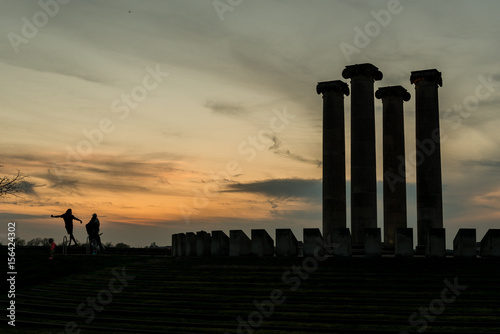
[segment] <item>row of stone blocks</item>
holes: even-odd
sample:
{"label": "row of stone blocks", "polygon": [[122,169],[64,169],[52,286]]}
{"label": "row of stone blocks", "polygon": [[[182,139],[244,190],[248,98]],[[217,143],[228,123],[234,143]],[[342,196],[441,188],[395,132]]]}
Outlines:
{"label": "row of stone blocks", "polygon": [[[231,230],[229,238],[223,231],[212,231],[212,235],[204,231],[183,233],[172,235],[172,256],[179,256],[281,256],[295,257],[299,255],[299,244],[291,229],[276,229],[276,245],[265,229],[253,229],[251,233],[251,239],[241,230]],[[334,229],[331,240],[324,240],[319,229],[315,228],[304,228],[303,233],[303,256],[314,256],[323,255],[327,253],[334,256],[347,257],[352,256],[352,243],[349,228]],[[453,253],[455,257],[477,257],[476,229],[460,229],[453,241]],[[446,257],[445,236],[445,228],[440,228],[430,229],[424,254],[429,257]],[[397,228],[396,233],[394,253],[396,257],[412,257],[414,253],[412,228]],[[500,257],[500,229],[490,229],[482,239],[480,245],[480,257]],[[365,233],[364,252],[366,257],[380,257],[382,253],[381,228],[366,228]]]}

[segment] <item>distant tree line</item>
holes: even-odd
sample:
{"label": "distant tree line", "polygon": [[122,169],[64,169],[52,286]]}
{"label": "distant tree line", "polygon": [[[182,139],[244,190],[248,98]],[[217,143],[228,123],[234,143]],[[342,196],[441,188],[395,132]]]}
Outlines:
{"label": "distant tree line", "polygon": [[[17,236],[14,240],[17,247],[30,246],[50,246],[49,238],[43,238],[39,237],[31,239],[32,240],[27,241],[18,237]],[[125,243],[120,242],[115,245],[111,242],[103,243],[104,247],[109,248],[131,248],[131,246]],[[161,247],[156,244],[156,242],[151,242],[150,246],[146,246],[143,248],[164,248],[166,247]],[[82,246],[86,246],[86,243],[80,243],[77,238],[77,243]],[[63,244],[55,242],[59,245]],[[0,245],[2,245],[1,241]]]}
{"label": "distant tree line", "polygon": [[[50,245],[49,240],[49,238],[43,238],[39,237],[31,239],[32,240],[27,241],[18,237],[16,237],[14,241],[15,241],[16,247],[31,246],[46,246],[48,247]],[[130,246],[129,245],[122,242],[116,243],[118,244],[114,245],[110,242],[105,242],[107,243],[103,243],[104,247],[109,248],[113,247],[118,248],[130,248]],[[77,239],[77,243],[82,246],[86,246],[86,243],[80,243]],[[62,245],[62,242],[57,244]],[[1,246],[1,241],[0,244]]]}

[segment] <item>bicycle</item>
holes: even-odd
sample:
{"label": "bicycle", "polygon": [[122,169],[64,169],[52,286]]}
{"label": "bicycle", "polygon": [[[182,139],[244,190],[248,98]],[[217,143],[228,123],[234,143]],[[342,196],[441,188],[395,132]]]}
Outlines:
{"label": "bicycle", "polygon": [[[87,254],[89,254],[92,252],[93,255],[102,254],[104,253],[105,249],[101,242],[98,241],[97,238],[94,238],[90,236],[88,236],[89,241],[88,244]],[[100,233],[99,236],[100,236],[104,233]]]}

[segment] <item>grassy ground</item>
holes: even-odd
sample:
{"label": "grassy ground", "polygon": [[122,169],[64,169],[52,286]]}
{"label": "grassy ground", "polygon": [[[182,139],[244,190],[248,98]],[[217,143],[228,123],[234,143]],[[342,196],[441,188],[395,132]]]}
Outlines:
{"label": "grassy ground", "polygon": [[[70,255],[49,261],[44,253],[17,255],[16,328],[7,328],[5,333],[239,333],[267,333],[386,333],[415,332],[419,329],[434,333],[500,333],[500,288],[498,284],[500,261],[483,259],[468,261],[449,258],[437,260],[418,258],[407,260],[388,258],[367,260],[363,258],[341,259],[332,258],[319,263],[301,258],[290,259],[226,258],[175,258],[156,256],[94,256]],[[455,286],[456,292],[444,291],[449,286]]]}

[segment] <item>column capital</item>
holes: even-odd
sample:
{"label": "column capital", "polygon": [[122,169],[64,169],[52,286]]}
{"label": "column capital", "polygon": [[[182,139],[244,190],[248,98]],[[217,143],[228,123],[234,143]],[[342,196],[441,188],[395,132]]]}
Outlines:
{"label": "column capital", "polygon": [[378,99],[382,99],[386,97],[396,97],[401,99],[404,101],[409,101],[411,97],[410,93],[403,87],[401,86],[390,86],[386,87],[382,87],[377,90],[374,96]]}
{"label": "column capital", "polygon": [[350,92],[347,83],[344,82],[340,80],[334,80],[336,81],[318,82],[318,83],[316,87],[317,94],[335,92],[343,93],[344,95],[349,96]]}
{"label": "column capital", "polygon": [[381,80],[383,76],[382,72],[379,71],[377,67],[370,63],[365,63],[363,64],[349,65],[343,70],[342,75],[344,79],[352,78],[356,76],[360,76],[361,75],[372,79],[376,81]]}
{"label": "column capital", "polygon": [[442,79],[441,72],[440,72],[435,69],[429,69],[427,70],[413,71],[411,72],[410,81],[413,84],[419,84],[423,81],[427,81],[427,84],[436,84],[442,87]]}

